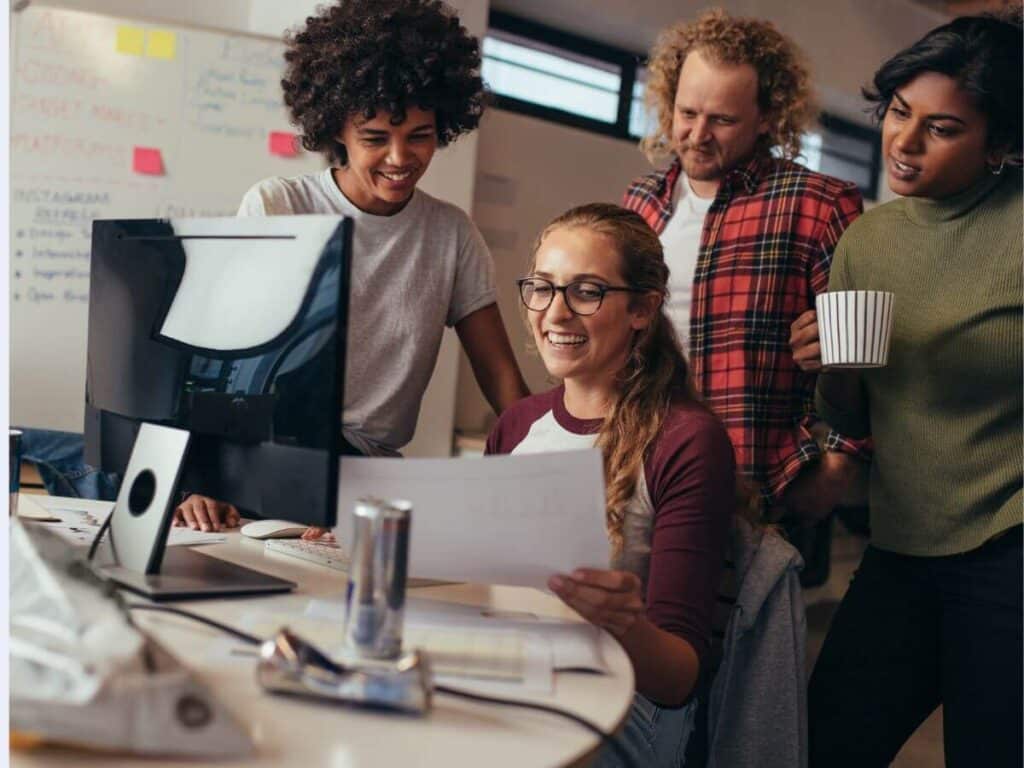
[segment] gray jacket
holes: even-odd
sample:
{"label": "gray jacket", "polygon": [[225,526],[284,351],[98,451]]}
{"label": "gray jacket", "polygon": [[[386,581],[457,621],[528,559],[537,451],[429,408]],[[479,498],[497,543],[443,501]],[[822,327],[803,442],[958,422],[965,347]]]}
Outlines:
{"label": "gray jacket", "polygon": [[807,732],[805,654],[806,622],[798,574],[804,564],[797,550],[776,533],[756,528],[737,516],[731,535],[731,552],[737,568],[738,597],[726,627],[722,661],[712,685],[708,707],[708,768],[807,768]]}

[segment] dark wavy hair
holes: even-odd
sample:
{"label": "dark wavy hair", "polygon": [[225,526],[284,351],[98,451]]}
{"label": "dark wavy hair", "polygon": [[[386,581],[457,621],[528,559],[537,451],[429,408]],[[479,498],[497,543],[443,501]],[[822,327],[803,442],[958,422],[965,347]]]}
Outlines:
{"label": "dark wavy hair", "polygon": [[479,70],[481,62],[478,43],[460,23],[456,13],[440,0],[342,0],[331,5],[319,7],[317,15],[308,17],[304,28],[286,34],[286,72],[281,84],[292,122],[301,129],[303,148],[327,154],[332,163],[347,164],[347,152],[337,138],[350,116],[372,119],[380,109],[390,113],[392,125],[404,122],[409,106],[435,111],[438,145],[443,147],[478,126],[485,104],[485,93]]}
{"label": "dark wavy hair", "polygon": [[863,88],[864,97],[875,104],[875,116],[879,121],[884,117],[895,91],[923,72],[936,72],[954,79],[973,99],[977,107],[988,119],[988,148],[1009,147],[1011,152],[1020,154],[1022,146],[1022,35],[1020,6],[1002,16],[987,15],[962,17],[929,32],[920,40],[883,63],[874,76],[872,86]]}

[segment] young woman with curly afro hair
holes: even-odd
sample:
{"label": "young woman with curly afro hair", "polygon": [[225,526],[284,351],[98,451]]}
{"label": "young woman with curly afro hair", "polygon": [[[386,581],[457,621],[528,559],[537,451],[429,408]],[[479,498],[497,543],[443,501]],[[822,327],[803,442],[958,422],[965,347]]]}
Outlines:
{"label": "young woman with curly afro hair", "polygon": [[[413,436],[423,396],[435,366],[445,326],[455,328],[482,391],[497,414],[527,394],[497,306],[493,263],[482,237],[465,212],[416,188],[437,150],[477,127],[485,104],[478,43],[441,0],[343,0],[326,6],[287,36],[283,97],[307,150],[324,153],[330,167],[319,173],[260,181],[245,194],[238,215],[343,214],[355,221],[342,434],[348,451],[370,455],[395,455]],[[237,510],[214,500],[193,495],[178,508],[177,522],[206,530],[237,520]],[[306,536],[316,537],[322,532],[312,528]]]}

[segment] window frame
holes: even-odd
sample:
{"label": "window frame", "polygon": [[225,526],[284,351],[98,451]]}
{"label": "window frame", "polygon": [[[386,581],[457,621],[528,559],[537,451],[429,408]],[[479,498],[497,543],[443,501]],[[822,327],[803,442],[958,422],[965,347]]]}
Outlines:
{"label": "window frame", "polygon": [[[862,125],[828,112],[822,111],[818,117],[818,123],[827,130],[835,134],[869,142],[872,148],[872,153],[869,165],[870,171],[870,183],[867,188],[858,186],[865,200],[872,201],[877,201],[878,197],[879,179],[881,171],[881,133],[879,128]],[[865,165],[863,159],[854,157],[841,151],[824,150],[829,154],[851,163]]]}
{"label": "window frame", "polygon": [[616,123],[608,123],[571,112],[526,101],[490,91],[493,106],[506,110],[636,143],[637,139],[628,132],[633,86],[643,55],[601,43],[497,10],[490,10],[488,28],[497,30],[529,39],[590,58],[611,64],[619,69],[620,77]]}

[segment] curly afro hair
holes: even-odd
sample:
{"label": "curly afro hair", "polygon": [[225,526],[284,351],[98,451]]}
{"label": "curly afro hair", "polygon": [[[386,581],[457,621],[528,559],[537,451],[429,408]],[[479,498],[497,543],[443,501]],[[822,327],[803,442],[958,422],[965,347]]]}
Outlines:
{"label": "curly afro hair", "polygon": [[305,27],[286,36],[286,73],[281,85],[292,122],[302,130],[302,144],[308,151],[325,152],[333,164],[347,164],[347,150],[336,138],[351,115],[372,119],[379,109],[391,114],[392,125],[405,121],[407,106],[435,111],[438,145],[443,147],[478,126],[485,104],[485,92],[479,72],[481,60],[478,43],[460,23],[454,12],[440,0],[341,0],[333,5],[317,8],[318,15],[307,18]]}
{"label": "curly afro hair", "polygon": [[777,147],[786,158],[795,158],[800,152],[801,136],[817,116],[817,110],[811,90],[810,77],[802,54],[793,42],[783,35],[769,22],[757,19],[732,17],[721,8],[703,12],[694,22],[683,22],[663,31],[651,53],[648,68],[647,100],[658,116],[653,134],[645,138],[641,145],[651,161],[671,150],[672,115],[680,73],[687,54],[696,49],[720,64],[749,64],[756,70],[758,78],[758,106],[769,122],[769,132],[759,140],[757,149],[762,153]]}

